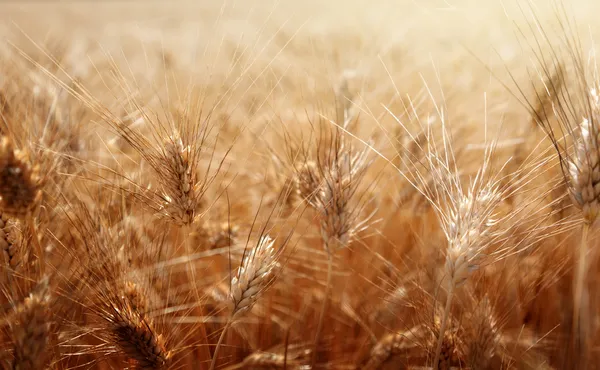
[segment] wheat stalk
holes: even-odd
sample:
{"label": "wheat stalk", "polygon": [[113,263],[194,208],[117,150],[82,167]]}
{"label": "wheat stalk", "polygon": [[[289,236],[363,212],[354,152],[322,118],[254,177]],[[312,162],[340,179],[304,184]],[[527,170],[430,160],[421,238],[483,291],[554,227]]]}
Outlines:
{"label": "wheat stalk", "polygon": [[339,130],[335,130],[331,151],[324,157],[318,156],[316,163],[316,168],[308,162],[300,173],[301,195],[307,199],[310,205],[317,212],[320,229],[320,234],[323,246],[327,254],[327,271],[325,295],[320,309],[314,344],[312,366],[315,366],[317,353],[316,349],[319,342],[324,318],[331,289],[333,266],[333,257],[336,251],[347,247],[361,230],[366,229],[370,217],[363,218],[364,200],[359,190],[369,164],[367,157],[367,148],[355,152]]}
{"label": "wheat stalk", "polygon": [[[481,254],[489,245],[492,237],[491,232],[496,222],[494,215],[500,199],[499,189],[492,183],[480,183],[476,180],[465,194],[460,187],[454,188],[456,192],[450,195],[447,199],[450,203],[450,207],[444,217],[443,227],[448,243],[446,252],[445,271],[447,275],[447,286],[446,301],[441,321],[438,341],[433,364],[435,370],[438,365],[444,336],[453,298],[456,288],[465,282],[473,271],[477,269],[481,262]],[[485,167],[480,173],[477,179],[483,179]]]}
{"label": "wheat stalk", "polygon": [[248,253],[244,255],[236,274],[231,281],[230,301],[232,306],[230,315],[225,326],[222,331],[215,348],[210,366],[210,370],[214,370],[220,347],[227,331],[234,321],[242,314],[250,310],[264,291],[272,282],[274,278],[275,270],[278,266],[277,258],[282,251],[275,251],[274,246],[275,240],[267,235],[263,235],[255,246],[250,249]]}
{"label": "wheat stalk", "polygon": [[[586,70],[577,52],[572,50],[572,56],[580,80],[578,102],[579,106],[575,104],[568,87],[562,83],[566,75],[560,62],[554,61],[558,66],[557,71],[560,77],[548,76],[548,93],[554,97],[551,104],[552,111],[548,112],[548,103],[538,103],[541,112],[534,110],[533,115],[552,142],[561,166],[563,177],[574,206],[580,210],[583,220],[581,231],[581,240],[578,250],[577,266],[574,280],[572,330],[573,343],[580,359],[589,339],[585,325],[581,325],[582,305],[588,265],[587,259],[588,249],[588,236],[590,228],[598,218],[600,195],[599,187],[600,181],[600,132],[598,128],[600,101],[597,90],[597,81],[590,82]],[[553,125],[553,119],[557,120],[564,137],[558,137],[557,132]],[[573,112],[581,110],[584,118],[575,122]],[[569,151],[565,139],[570,139],[574,149]],[[538,101],[545,100],[538,96]],[[547,72],[548,67],[544,66]]]}

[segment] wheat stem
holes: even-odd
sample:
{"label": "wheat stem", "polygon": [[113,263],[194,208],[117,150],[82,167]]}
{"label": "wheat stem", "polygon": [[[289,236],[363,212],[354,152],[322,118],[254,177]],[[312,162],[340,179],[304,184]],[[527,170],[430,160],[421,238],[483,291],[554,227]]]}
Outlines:
{"label": "wheat stem", "polygon": [[[192,224],[185,224],[181,229],[183,233],[184,241],[184,249],[186,256],[192,256],[195,252],[193,244],[193,238],[190,236],[192,231]],[[186,263],[186,272],[187,278],[194,282],[197,281],[195,268],[193,259],[188,259]],[[197,301],[201,301],[201,296],[199,292],[197,284],[192,284],[193,288]],[[204,325],[200,325],[199,333],[203,338],[207,338],[206,329]],[[210,352],[207,347],[205,355],[210,356]]]}
{"label": "wheat stem", "polygon": [[323,325],[324,318],[330,293],[332,276],[333,265],[333,261],[332,254],[330,253],[328,248],[326,248],[328,258],[327,263],[327,275],[325,295],[321,306],[317,328],[314,342],[313,347],[313,351],[311,363],[311,368],[315,368],[316,363],[317,359],[317,350],[319,343]]}
{"label": "wheat stem", "polygon": [[581,321],[582,299],[586,277],[587,267],[587,245],[590,223],[586,221],[582,226],[582,233],[581,242],[579,248],[579,255],[575,282],[574,295],[573,326],[572,328],[574,341],[578,343],[576,348],[580,349],[581,341],[584,345],[586,339],[582,332]]}
{"label": "wheat stem", "polygon": [[212,358],[211,363],[209,370],[213,370],[215,366],[219,351],[221,345],[226,333],[231,325],[233,320],[232,321],[233,316],[231,316],[228,320],[222,332],[216,345],[214,353]]}
{"label": "wheat stem", "polygon": [[41,274],[45,273],[46,262],[44,249],[38,238],[37,227],[36,229],[35,221],[32,215],[27,216],[27,222],[31,235],[32,240],[36,248],[38,253],[39,265],[39,270]]}
{"label": "wheat stem", "polygon": [[448,318],[453,296],[454,290],[454,284],[455,283],[451,282],[447,296],[444,312],[442,318],[438,336],[437,346],[435,355],[434,360],[433,368],[434,370],[438,369],[438,366],[444,337]]}

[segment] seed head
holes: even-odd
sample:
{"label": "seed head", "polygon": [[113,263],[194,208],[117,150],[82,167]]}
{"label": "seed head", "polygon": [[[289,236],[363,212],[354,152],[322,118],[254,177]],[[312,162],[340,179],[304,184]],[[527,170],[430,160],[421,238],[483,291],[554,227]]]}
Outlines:
{"label": "seed head", "polygon": [[588,118],[584,118],[579,127],[579,134],[575,139],[575,148],[574,153],[568,160],[568,171],[570,190],[575,205],[580,208],[586,221],[591,223],[595,221],[600,211],[599,199],[600,195],[600,132],[598,128],[598,124],[600,103],[597,91],[594,87],[590,92],[590,102],[592,105],[592,116]]}
{"label": "seed head", "polygon": [[17,229],[18,225],[18,221],[10,219],[10,218],[3,214],[0,217],[0,249],[3,253],[4,262],[13,269],[16,269],[22,262],[20,239],[19,233]]}
{"label": "seed head", "polygon": [[183,144],[183,140],[177,132],[165,140],[165,152],[166,164],[165,173],[160,177],[164,179],[163,187],[164,191],[163,197],[164,201],[162,213],[170,218],[178,224],[185,225],[191,224],[194,220],[196,212],[199,206],[199,201],[196,191],[196,175],[194,159],[191,147]]}
{"label": "seed head", "polygon": [[312,206],[318,212],[321,226],[320,234],[329,253],[348,246],[357,233],[363,229],[368,219],[362,221],[361,216],[362,207],[358,199],[361,195],[358,190],[366,170],[368,163],[366,159],[367,150],[353,153],[346,149],[342,149],[338,156],[333,159],[329,166],[322,167],[319,174],[322,179],[320,187],[312,199]]}
{"label": "seed head", "polygon": [[14,149],[12,144],[7,137],[3,137],[0,142],[0,210],[6,214],[15,217],[22,217],[30,212],[38,205],[41,198],[41,182],[39,174],[39,167],[30,165],[27,154],[19,150]]}
{"label": "seed head", "polygon": [[137,362],[139,368],[150,370],[166,368],[170,362],[172,354],[166,350],[163,336],[156,333],[150,322],[131,310],[126,309],[115,313],[112,329],[112,334],[115,338],[115,342],[125,355]]}
{"label": "seed head", "polygon": [[457,204],[449,213],[449,221],[446,226],[446,232],[449,245],[447,250],[446,261],[446,267],[453,287],[465,281],[473,270],[477,269],[481,258],[481,253],[487,244],[490,232],[490,228],[494,225],[493,214],[495,204],[499,201],[497,192],[492,188],[484,188],[479,190],[473,189],[457,200]]}
{"label": "seed head", "polygon": [[24,302],[17,307],[14,318],[14,322],[12,331],[13,335],[14,360],[12,369],[23,370],[43,369],[47,356],[46,350],[49,342],[50,330],[50,314],[48,304],[49,297],[47,293],[47,286],[45,286],[38,292],[32,293],[29,297],[25,298]]}
{"label": "seed head", "polygon": [[256,301],[261,293],[268,285],[272,281],[274,269],[278,266],[277,259],[277,254],[273,247],[275,241],[265,234],[259,241],[255,247],[250,250],[248,254],[244,256],[236,276],[231,280],[231,297],[233,304],[232,317],[249,310]]}

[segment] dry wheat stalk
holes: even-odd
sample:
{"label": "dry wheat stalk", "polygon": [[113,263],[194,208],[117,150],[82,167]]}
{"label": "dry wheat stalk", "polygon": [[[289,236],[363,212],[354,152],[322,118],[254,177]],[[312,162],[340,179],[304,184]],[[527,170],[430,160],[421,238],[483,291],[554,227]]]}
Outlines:
{"label": "dry wheat stalk", "polygon": [[365,200],[359,190],[369,164],[367,158],[368,148],[355,152],[340,131],[336,130],[333,141],[331,150],[325,158],[319,157],[317,163],[317,173],[310,167],[305,167],[304,175],[308,178],[302,182],[313,188],[318,183],[319,186],[308,199],[311,206],[317,213],[320,226],[320,234],[328,259],[326,289],[319,316],[314,342],[312,366],[316,364],[317,349],[320,338],[325,313],[330,294],[333,263],[333,255],[338,250],[347,247],[361,230],[366,229],[370,216],[363,218],[364,204]]}
{"label": "dry wheat stalk", "polygon": [[501,199],[499,191],[494,183],[480,184],[474,183],[469,189],[467,193],[461,194],[460,192],[449,197],[451,206],[442,225],[448,241],[448,247],[446,253],[445,269],[448,279],[446,304],[442,318],[437,348],[434,360],[434,368],[437,368],[440,357],[447,319],[449,314],[455,289],[465,281],[475,269],[479,267],[482,252],[489,246],[492,229],[497,221],[494,218],[495,209]]}
{"label": "dry wheat stalk", "polygon": [[572,157],[568,162],[569,188],[576,205],[580,208],[587,223],[590,224],[595,221],[600,211],[599,199],[600,195],[600,150],[599,146],[600,134],[596,121],[600,115],[600,102],[596,90],[592,89],[590,92],[590,101],[593,105],[594,109],[594,116],[589,118],[584,118],[579,127],[579,134],[575,141],[576,148]]}
{"label": "dry wheat stalk", "polygon": [[100,329],[93,332],[94,336],[105,343],[112,353],[120,353],[133,362],[138,369],[164,369],[169,366],[173,353],[168,349],[167,342],[152,320],[147,314],[151,304],[157,304],[151,301],[140,283],[135,280],[137,270],[131,270],[128,261],[127,254],[132,251],[119,251],[120,247],[114,228],[107,227],[108,222],[101,213],[102,208],[89,209],[86,203],[73,201],[79,214],[71,222],[79,235],[83,257],[78,257],[86,263],[78,266],[74,278],[82,282],[77,282],[79,296],[75,301],[91,312],[91,319],[99,324]]}
{"label": "dry wheat stalk", "polygon": [[446,253],[446,263],[445,267],[448,274],[450,288],[461,284],[468,278],[472,271],[479,267],[482,251],[489,242],[489,233],[494,224],[494,206],[499,202],[499,195],[497,189],[490,187],[479,189],[473,187],[468,193],[457,199],[456,207],[451,212],[448,221],[446,233],[449,244]]}
{"label": "dry wheat stalk", "polygon": [[420,173],[419,167],[415,167],[415,182],[421,186],[420,191],[428,200],[438,216],[447,244],[444,269],[446,300],[442,314],[433,364],[433,368],[437,369],[441,359],[446,333],[447,322],[449,318],[453,299],[456,289],[466,281],[474,270],[479,268],[483,255],[490,245],[507,233],[511,224],[511,215],[500,217],[498,213],[499,205],[511,190],[507,188],[502,188],[500,179],[489,175],[493,150],[493,145],[486,147],[483,158],[483,163],[467,188],[463,186],[459,171],[455,163],[455,154],[452,147],[452,141],[443,123],[443,151],[439,151],[431,133],[426,134],[429,140],[425,153],[425,169],[433,179],[432,189],[427,178]]}
{"label": "dry wheat stalk", "polygon": [[235,276],[231,280],[231,287],[230,298],[232,307],[228,321],[223,329],[216,346],[211,363],[210,370],[213,370],[217,359],[220,346],[228,329],[234,321],[242,314],[250,310],[267,287],[273,282],[275,271],[279,267],[278,258],[281,254],[281,250],[275,251],[274,246],[275,240],[267,235],[262,235],[256,245],[244,254],[240,265]]}
{"label": "dry wheat stalk", "polygon": [[[599,82],[595,64],[595,54],[590,58],[585,57],[578,45],[570,42],[577,39],[577,35],[573,35],[571,29],[565,28],[558,38],[564,42],[548,59],[536,49],[535,55],[542,68],[541,76],[548,84],[548,95],[552,95],[551,111],[544,104],[545,98],[537,96],[533,104],[525,97],[532,114],[547,135],[555,149],[561,168],[564,180],[574,205],[580,210],[583,220],[581,239],[578,252],[577,270],[573,282],[574,290],[573,299],[572,344],[579,366],[585,366],[585,354],[589,349],[589,315],[584,313],[587,309],[581,306],[587,300],[584,296],[588,266],[588,236],[591,225],[595,223],[600,212],[599,204],[600,198],[600,131],[598,127],[600,116],[600,99],[598,95]],[[568,62],[572,64],[574,73],[572,85],[566,85],[567,75],[561,53],[566,52]],[[553,44],[545,32],[540,35],[535,35],[537,44],[544,42],[551,46]],[[570,20],[559,18],[562,23],[569,24]],[[543,112],[537,111],[540,106]]]}
{"label": "dry wheat stalk", "polygon": [[460,328],[459,323],[454,320],[444,312],[444,316],[435,315],[433,319],[433,323],[428,325],[430,336],[425,338],[429,349],[436,348],[433,369],[448,370],[455,367],[460,367],[463,362],[464,353],[463,352],[464,345],[463,340],[460,335]]}

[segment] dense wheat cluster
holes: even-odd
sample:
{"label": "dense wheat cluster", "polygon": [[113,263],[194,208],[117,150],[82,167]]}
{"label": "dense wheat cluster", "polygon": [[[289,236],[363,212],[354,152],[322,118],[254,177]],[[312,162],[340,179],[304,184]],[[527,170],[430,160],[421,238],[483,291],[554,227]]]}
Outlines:
{"label": "dense wheat cluster", "polygon": [[600,261],[597,254],[600,205],[600,77],[593,39],[600,37],[593,1],[448,1],[207,1],[0,4],[0,224],[2,324],[0,362],[5,369],[600,369]]}

